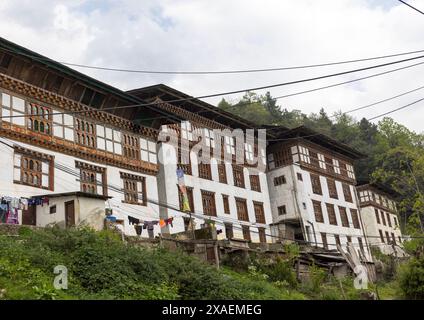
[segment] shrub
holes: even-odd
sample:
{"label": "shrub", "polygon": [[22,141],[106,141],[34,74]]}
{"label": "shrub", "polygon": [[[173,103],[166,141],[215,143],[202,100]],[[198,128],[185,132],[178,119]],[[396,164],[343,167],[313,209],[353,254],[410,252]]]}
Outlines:
{"label": "shrub", "polygon": [[422,256],[418,258],[412,258],[406,263],[402,265],[399,269],[398,278],[400,290],[405,298],[419,300],[424,299],[424,257]]}

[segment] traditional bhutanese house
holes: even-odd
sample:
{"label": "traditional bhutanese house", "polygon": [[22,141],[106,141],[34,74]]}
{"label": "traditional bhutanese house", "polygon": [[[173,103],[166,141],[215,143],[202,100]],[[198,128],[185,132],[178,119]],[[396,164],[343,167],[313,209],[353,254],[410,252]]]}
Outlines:
{"label": "traditional bhutanese house", "polygon": [[[1,165],[0,194],[3,200],[24,199],[32,205],[19,207],[19,221],[40,226],[56,222],[70,225],[92,220],[101,208],[99,200],[115,219],[121,222],[125,233],[135,235],[135,229],[132,224],[139,219],[146,221],[158,219],[159,206],[146,200],[158,201],[157,177],[158,169],[156,143],[158,131],[150,127],[138,125],[131,121],[141,108],[119,108],[123,106],[140,104],[140,100],[135,97],[22,47],[0,38],[0,161]],[[145,108],[142,114],[147,118],[158,115]],[[45,196],[51,203],[36,203]],[[161,232],[159,226],[155,226],[154,234]],[[94,217],[86,216],[91,211]]]}
{"label": "traditional bhutanese house", "polygon": [[270,142],[267,148],[268,181],[273,219],[272,233],[281,239],[303,241],[312,245],[329,249],[337,249],[338,244],[345,250],[348,242],[352,242],[355,247],[367,260],[371,259],[367,239],[364,235],[364,226],[357,201],[355,187],[356,182],[353,161],[365,156],[353,149],[322,134],[302,126],[292,129],[281,127],[268,127],[268,131],[278,138]]}
{"label": "traditional bhutanese house", "polygon": [[[159,198],[161,203],[167,203],[168,207],[161,207],[161,217],[166,218],[184,216],[175,222],[171,232],[186,232],[190,235],[191,228],[198,229],[204,227],[209,220],[215,221],[215,226],[218,232],[218,239],[242,239],[255,242],[271,242],[269,224],[273,221],[269,201],[268,186],[265,171],[258,169],[258,163],[265,167],[265,148],[258,147],[258,139],[252,142],[245,139],[247,130],[256,127],[252,123],[221,110],[207,103],[164,85],[157,85],[149,87],[137,89],[128,92],[141,99],[153,103],[157,103],[156,108],[169,113],[179,120],[179,124],[163,118],[159,124],[169,124],[167,129],[176,134],[180,142],[177,147],[168,142],[160,142],[159,159],[165,159],[160,165],[158,180]],[[176,173],[177,168],[184,173],[184,182],[188,202],[187,215],[172,208],[184,209],[184,199]],[[244,140],[239,143],[234,135],[234,129],[240,130]],[[210,161],[200,161],[204,154],[211,152]],[[236,156],[241,155],[242,163],[237,163]],[[207,147],[207,151],[196,149],[200,146]],[[197,137],[201,137],[200,143]]]}
{"label": "traditional bhutanese house", "polygon": [[382,253],[391,255],[404,256],[403,243],[396,203],[394,199],[399,195],[389,187],[379,184],[362,181],[357,185],[357,190],[361,211],[362,220],[364,221],[365,233],[369,240],[371,247],[375,247],[380,249]]}

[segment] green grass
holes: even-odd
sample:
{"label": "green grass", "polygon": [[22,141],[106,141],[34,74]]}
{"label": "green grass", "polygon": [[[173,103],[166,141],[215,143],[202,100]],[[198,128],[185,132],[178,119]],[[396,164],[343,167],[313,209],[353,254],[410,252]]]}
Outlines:
{"label": "green grass", "polygon": [[[353,289],[353,280],[348,278],[342,281],[345,295],[342,294],[339,283],[332,278],[326,277],[319,268],[313,268],[311,281],[303,284],[297,283],[287,260],[277,259],[274,265],[257,258],[254,263],[246,263],[244,270],[224,265],[220,270],[182,252],[173,252],[160,248],[144,248],[131,244],[124,244],[116,234],[108,231],[95,232],[89,229],[67,229],[51,228],[33,231],[24,227],[20,229],[19,237],[11,237],[0,233],[0,299],[230,299],[293,299],[297,300],[314,299],[354,299],[360,299],[360,291]],[[53,271],[56,265],[65,265],[68,269],[68,290],[56,290],[53,286],[55,275]],[[379,287],[381,297],[393,298],[392,288]]]}

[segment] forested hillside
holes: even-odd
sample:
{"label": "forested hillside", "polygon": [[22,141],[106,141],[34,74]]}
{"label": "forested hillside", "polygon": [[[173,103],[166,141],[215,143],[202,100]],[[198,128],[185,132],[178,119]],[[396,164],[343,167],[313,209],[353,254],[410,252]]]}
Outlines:
{"label": "forested hillside", "polygon": [[264,95],[258,95],[249,91],[237,102],[231,103],[223,99],[218,106],[220,108],[258,124],[279,125],[285,126],[290,128],[303,125],[336,139],[355,148],[369,157],[356,163],[356,173],[359,180],[366,179],[384,184],[389,186],[399,193],[398,201],[402,227],[407,229],[403,231],[412,234],[422,233],[422,221],[418,220],[424,211],[424,200],[420,191],[424,189],[424,135],[412,131],[390,118],[384,118],[376,125],[364,119],[357,119],[347,114],[340,112],[330,115],[322,108],[318,112],[307,115],[298,110],[288,110],[278,105],[276,100],[268,93]]}

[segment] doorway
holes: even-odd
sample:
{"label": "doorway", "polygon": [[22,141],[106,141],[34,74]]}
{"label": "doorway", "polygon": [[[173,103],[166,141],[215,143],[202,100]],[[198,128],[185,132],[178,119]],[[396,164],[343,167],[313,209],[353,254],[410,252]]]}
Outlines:
{"label": "doorway", "polygon": [[74,200],[66,202],[65,203],[65,224],[67,228],[73,226],[75,226],[75,209]]}

